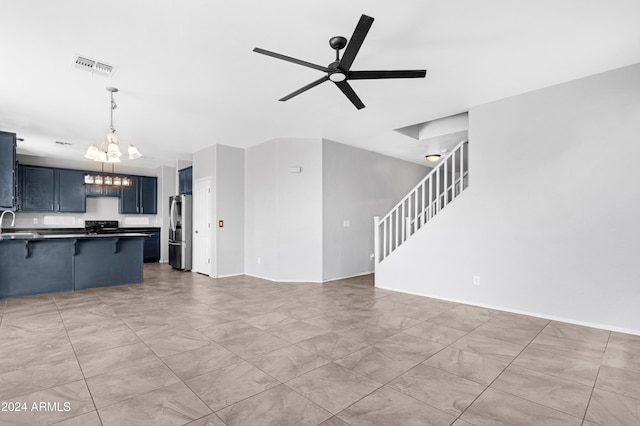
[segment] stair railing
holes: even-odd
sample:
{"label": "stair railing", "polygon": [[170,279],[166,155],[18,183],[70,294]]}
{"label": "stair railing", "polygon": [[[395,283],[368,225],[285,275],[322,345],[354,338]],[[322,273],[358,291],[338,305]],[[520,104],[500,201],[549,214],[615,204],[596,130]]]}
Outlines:
{"label": "stair railing", "polygon": [[402,200],[385,216],[381,220],[378,216],[374,217],[374,247],[375,263],[377,264],[386,258],[401,245],[412,235],[421,228],[468,187],[468,140],[463,140],[444,158],[432,170],[427,176],[410,191],[406,197]]}

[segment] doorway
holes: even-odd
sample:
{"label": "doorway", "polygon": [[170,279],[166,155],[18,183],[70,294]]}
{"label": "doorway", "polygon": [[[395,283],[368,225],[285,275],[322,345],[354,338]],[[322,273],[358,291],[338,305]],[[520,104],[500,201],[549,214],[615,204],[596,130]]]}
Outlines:
{"label": "doorway", "polygon": [[211,251],[212,244],[211,233],[211,177],[206,177],[195,181],[193,193],[193,236],[192,271],[215,277],[216,276],[215,265]]}

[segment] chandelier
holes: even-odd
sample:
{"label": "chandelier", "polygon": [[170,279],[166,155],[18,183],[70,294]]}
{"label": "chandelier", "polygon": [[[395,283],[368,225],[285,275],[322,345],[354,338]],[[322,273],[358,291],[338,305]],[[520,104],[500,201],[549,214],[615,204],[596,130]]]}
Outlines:
{"label": "chandelier", "polygon": [[[95,161],[113,163],[121,162],[120,158],[122,155],[118,145],[118,137],[115,129],[113,125],[113,111],[118,107],[114,100],[113,95],[119,89],[112,87],[106,87],[106,90],[110,92],[110,125],[106,143],[103,142],[99,148],[96,144],[92,144],[88,149],[84,157]],[[141,157],[142,155],[136,147],[130,144],[128,148],[129,159],[133,160]]]}

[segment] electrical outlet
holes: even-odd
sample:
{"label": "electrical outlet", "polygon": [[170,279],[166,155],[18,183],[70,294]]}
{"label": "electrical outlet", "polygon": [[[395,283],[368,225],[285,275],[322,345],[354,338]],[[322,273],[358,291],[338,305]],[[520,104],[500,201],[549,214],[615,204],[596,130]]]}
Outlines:
{"label": "electrical outlet", "polygon": [[257,259],[257,263],[260,264],[261,264],[261,257],[258,257]]}
{"label": "electrical outlet", "polygon": [[372,253],[371,255],[370,253],[370,261],[373,261],[375,257],[376,256]]}
{"label": "electrical outlet", "polygon": [[475,286],[479,286],[480,284],[480,276],[478,275],[474,275],[473,278],[473,285]]}
{"label": "electrical outlet", "polygon": [[350,227],[350,221],[348,220],[344,220],[343,223],[343,227]]}
{"label": "electrical outlet", "polygon": [[38,218],[33,218],[33,224],[38,224]]}

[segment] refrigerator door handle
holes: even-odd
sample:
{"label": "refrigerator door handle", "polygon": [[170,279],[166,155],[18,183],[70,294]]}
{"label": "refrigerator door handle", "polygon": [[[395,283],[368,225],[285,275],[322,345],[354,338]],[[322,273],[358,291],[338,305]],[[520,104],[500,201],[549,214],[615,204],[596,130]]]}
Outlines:
{"label": "refrigerator door handle", "polygon": [[171,200],[170,213],[170,230],[175,230],[175,225],[173,221],[174,217],[175,207],[176,200],[172,198]]}

